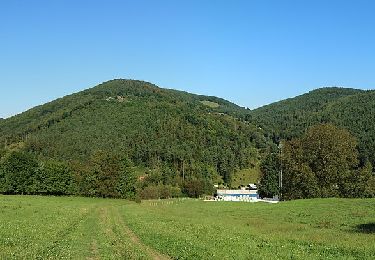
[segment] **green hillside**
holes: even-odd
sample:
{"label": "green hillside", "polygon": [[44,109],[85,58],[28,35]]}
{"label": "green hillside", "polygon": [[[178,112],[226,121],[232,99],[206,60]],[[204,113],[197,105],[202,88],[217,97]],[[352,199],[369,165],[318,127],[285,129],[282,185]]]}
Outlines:
{"label": "green hillside", "polygon": [[367,91],[354,89],[333,87],[331,88],[323,88],[315,90],[303,95],[278,102],[251,111],[250,116],[251,120],[263,129],[267,134],[271,138],[276,142],[281,139],[288,139],[301,136],[308,127],[321,123],[332,123],[340,127],[348,129],[358,140],[361,159],[362,162],[369,160],[375,165],[375,157],[373,152],[375,148],[375,91]]}
{"label": "green hillside", "polygon": [[[358,140],[361,163],[369,161],[375,166],[375,91],[368,91],[340,88],[322,88],[297,97],[282,101],[250,111],[218,97],[196,95],[180,91],[160,88],[148,82],[118,79],[103,83],[93,88],[58,99],[7,119],[0,120],[0,181],[0,193],[57,194],[76,194],[92,196],[129,197],[139,194],[143,198],[175,197],[183,194],[195,197],[205,193],[213,193],[213,183],[235,187],[259,180],[260,165],[268,151],[273,150],[281,139],[299,137],[311,126],[321,123],[332,123],[339,127],[348,129]],[[55,178],[59,178],[61,185],[56,184]]]}
{"label": "green hillside", "polygon": [[98,151],[126,155],[138,168],[161,169],[169,174],[169,178],[180,177],[188,179],[193,178],[223,179],[225,183],[230,183],[232,174],[237,170],[254,166],[259,156],[259,149],[266,146],[264,135],[258,128],[240,119],[246,110],[225,100],[215,97],[196,95],[174,90],[163,89],[147,82],[131,80],[111,80],[95,87],[51,102],[0,122],[0,143],[7,148],[17,146],[43,159],[53,159],[66,162],[85,162]]}

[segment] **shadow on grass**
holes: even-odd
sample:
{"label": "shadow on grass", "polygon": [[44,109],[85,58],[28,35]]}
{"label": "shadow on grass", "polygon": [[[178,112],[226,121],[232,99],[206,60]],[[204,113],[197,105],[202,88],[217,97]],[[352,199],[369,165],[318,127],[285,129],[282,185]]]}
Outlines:
{"label": "shadow on grass", "polygon": [[372,234],[372,233],[375,234],[375,223],[367,223],[365,224],[361,224],[357,225],[355,231],[358,232]]}

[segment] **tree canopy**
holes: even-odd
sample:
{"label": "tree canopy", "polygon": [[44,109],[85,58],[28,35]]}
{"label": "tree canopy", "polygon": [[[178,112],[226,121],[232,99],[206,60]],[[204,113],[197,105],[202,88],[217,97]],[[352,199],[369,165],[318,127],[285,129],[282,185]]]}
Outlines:
{"label": "tree canopy", "polygon": [[[321,124],[309,128],[305,134],[300,138],[296,138],[286,142],[283,147],[282,154],[283,184],[283,198],[288,199],[324,197],[357,197],[366,196],[364,189],[371,189],[369,186],[365,188],[362,186],[369,182],[373,175],[369,173],[368,165],[364,170],[360,168],[359,163],[356,139],[345,129],[341,129],[331,124]],[[365,180],[359,180],[362,178],[368,178]],[[349,187],[353,187],[351,192]]]}
{"label": "tree canopy", "polygon": [[261,171],[260,182],[258,186],[258,192],[261,197],[266,197],[271,198],[275,196],[280,194],[279,182],[280,176],[281,167],[280,162],[280,157],[278,152],[274,151],[266,155],[261,164],[260,169]]}

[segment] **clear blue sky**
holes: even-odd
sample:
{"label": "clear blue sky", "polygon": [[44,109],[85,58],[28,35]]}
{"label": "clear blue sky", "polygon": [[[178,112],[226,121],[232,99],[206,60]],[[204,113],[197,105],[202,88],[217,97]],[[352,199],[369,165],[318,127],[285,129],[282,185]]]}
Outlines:
{"label": "clear blue sky", "polygon": [[260,0],[256,1],[182,0],[119,1],[107,0],[49,0],[41,1],[1,0],[0,8],[0,117],[7,117],[23,111],[34,106],[114,78],[129,78],[150,81],[162,87],[173,88],[201,94],[220,96],[243,106],[252,108],[300,94],[318,87],[331,85],[370,89],[375,88],[375,1],[315,0]]}

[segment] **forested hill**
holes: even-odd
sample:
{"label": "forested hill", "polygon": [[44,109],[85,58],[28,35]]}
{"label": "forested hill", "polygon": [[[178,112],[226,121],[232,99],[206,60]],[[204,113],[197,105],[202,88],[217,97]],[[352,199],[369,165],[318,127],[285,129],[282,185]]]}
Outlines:
{"label": "forested hill", "polygon": [[259,149],[266,146],[264,135],[257,127],[240,119],[247,110],[220,98],[196,95],[174,90],[163,89],[147,82],[131,80],[112,80],[87,90],[61,98],[13,117],[0,121],[0,144],[6,147],[19,147],[41,158],[50,158],[61,161],[86,161],[97,152],[125,154],[136,166],[163,169],[171,172],[169,178],[182,175],[186,178],[196,178],[203,174],[208,175],[202,177],[212,179],[216,176],[220,177],[226,182],[230,182],[232,173],[236,170],[253,166],[259,156]]}
{"label": "forested hill", "polygon": [[263,129],[276,142],[280,139],[288,139],[301,136],[308,127],[320,123],[332,123],[340,127],[348,129],[359,141],[360,156],[362,161],[369,159],[375,166],[375,156],[373,151],[375,151],[375,91],[371,90],[367,91],[355,89],[331,87],[318,89],[297,97],[288,99],[265,106],[255,110],[251,111],[250,116],[251,120]]}
{"label": "forested hill", "polygon": [[310,126],[329,122],[340,128],[346,128],[358,139],[360,159],[363,164],[368,160],[375,166],[375,91],[368,91],[340,88],[322,88],[297,97],[282,101],[251,111],[220,98],[192,94],[185,92],[160,88],[148,82],[118,79],[109,81],[92,88],[47,103],[10,118],[0,120],[0,193],[11,194],[76,194],[85,196],[163,198],[184,195],[196,197],[213,192],[213,184],[221,183],[234,187],[254,181],[262,166],[280,140],[301,137]]}

